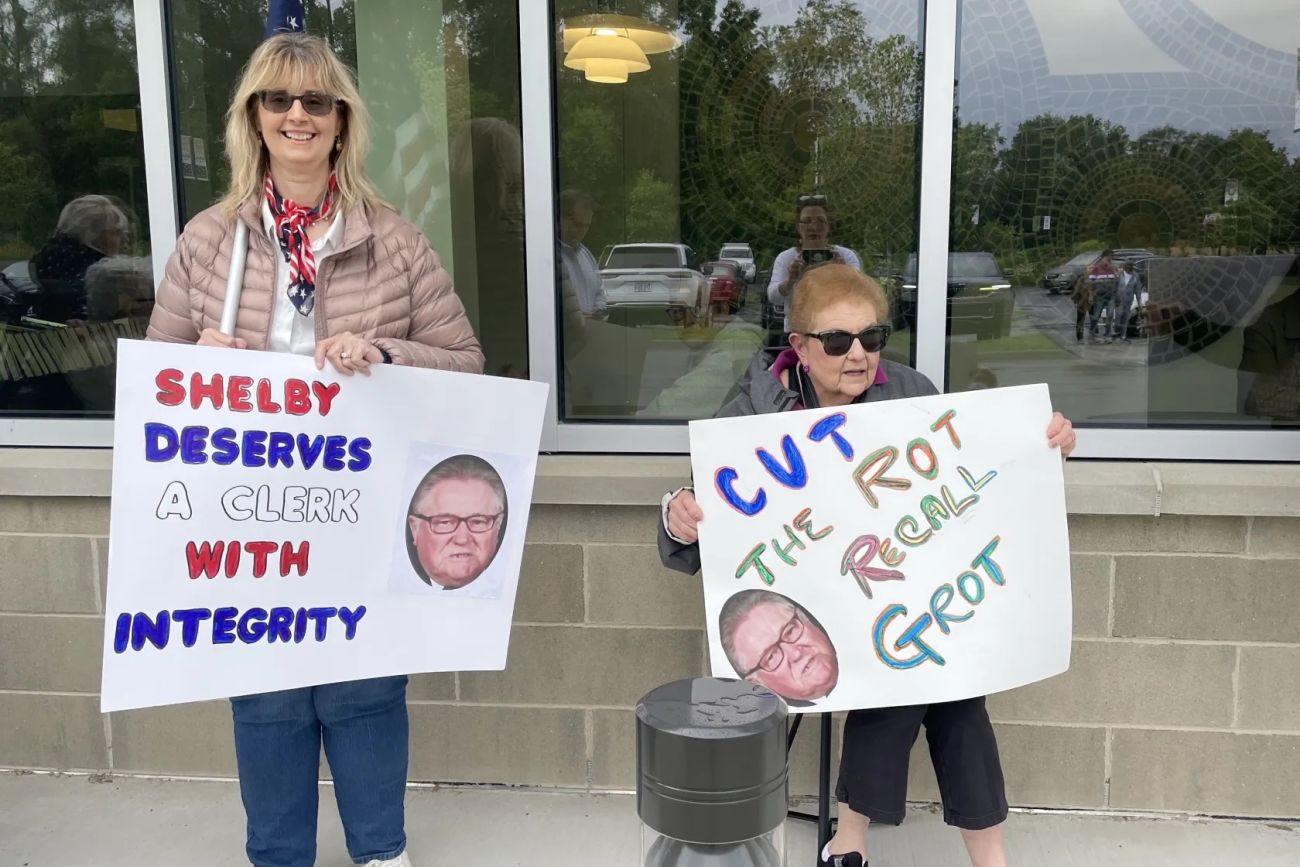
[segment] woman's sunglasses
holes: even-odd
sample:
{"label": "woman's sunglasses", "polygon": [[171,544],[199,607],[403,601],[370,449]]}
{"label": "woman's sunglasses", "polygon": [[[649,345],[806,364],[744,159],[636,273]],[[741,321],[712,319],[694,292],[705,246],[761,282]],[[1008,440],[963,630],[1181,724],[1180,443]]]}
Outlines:
{"label": "woman's sunglasses", "polygon": [[886,346],[891,329],[889,325],[876,325],[857,333],[840,330],[831,330],[813,333],[804,333],[805,337],[815,338],[821,341],[827,355],[833,357],[846,355],[850,350],[855,339],[859,341],[866,352],[879,352]]}
{"label": "woman's sunglasses", "polygon": [[329,94],[312,91],[300,94],[293,94],[283,90],[260,90],[257,95],[263,108],[275,114],[283,114],[289,112],[295,101],[300,101],[305,111],[310,115],[318,117],[328,116],[342,101]]}
{"label": "woman's sunglasses", "polygon": [[801,207],[808,206],[824,206],[828,203],[825,195],[815,194],[813,195],[800,195],[797,200],[797,205]]}

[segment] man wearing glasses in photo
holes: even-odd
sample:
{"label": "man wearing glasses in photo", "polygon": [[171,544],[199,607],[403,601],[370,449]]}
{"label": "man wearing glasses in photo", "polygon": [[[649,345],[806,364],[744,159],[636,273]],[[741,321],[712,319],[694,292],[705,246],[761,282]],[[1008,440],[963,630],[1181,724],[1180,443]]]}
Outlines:
{"label": "man wearing glasses in photo", "polygon": [[487,461],[472,455],[458,455],[441,462],[426,474],[413,495],[407,517],[407,547],[412,567],[425,584],[452,591],[464,588],[480,577],[494,560],[503,539],[507,515],[507,501],[505,489],[498,473]]}
{"label": "man wearing glasses in photo", "polygon": [[796,204],[796,228],[799,243],[783,251],[774,260],[767,296],[770,303],[784,310],[784,332],[788,334],[791,330],[792,290],[804,273],[810,268],[827,263],[845,264],[861,271],[861,261],[854,251],[846,247],[829,243],[830,227],[826,196],[821,195],[805,195],[798,198]]}
{"label": "man wearing glasses in photo", "polygon": [[763,686],[795,705],[806,706],[830,693],[837,683],[839,671],[837,653],[825,630],[811,613],[785,596],[768,590],[752,589],[736,593],[724,603],[719,619],[720,638],[728,660],[742,680]]}

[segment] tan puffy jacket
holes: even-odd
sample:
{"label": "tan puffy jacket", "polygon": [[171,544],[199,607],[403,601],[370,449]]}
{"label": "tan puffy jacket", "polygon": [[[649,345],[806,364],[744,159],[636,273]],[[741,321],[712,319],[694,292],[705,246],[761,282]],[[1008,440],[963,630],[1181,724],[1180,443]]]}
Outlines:
{"label": "tan puffy jacket", "polygon": [[[475,373],[483,372],[484,356],[447,273],[419,230],[387,206],[370,212],[358,205],[346,212],[343,244],[320,263],[315,292],[315,323],[317,340],[347,331],[371,340],[398,364]],[[204,328],[219,328],[234,237],[234,223],[215,206],[198,214],[182,232],[158,289],[147,337],[154,340],[194,344]],[[246,204],[238,215],[250,226],[248,255],[235,333],[255,349],[265,349],[273,304],[291,303],[276,293],[276,256],[282,255],[262,228],[260,200]]]}

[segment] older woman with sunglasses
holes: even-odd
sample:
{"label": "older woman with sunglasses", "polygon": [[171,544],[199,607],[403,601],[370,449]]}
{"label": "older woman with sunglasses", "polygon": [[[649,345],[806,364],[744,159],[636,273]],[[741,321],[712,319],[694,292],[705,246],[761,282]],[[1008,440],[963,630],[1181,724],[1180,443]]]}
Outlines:
{"label": "older woman with sunglasses", "polygon": [[[194,217],[180,237],[158,291],[149,331],[150,339],[209,346],[297,353],[314,357],[318,369],[328,362],[342,374],[366,373],[381,362],[481,373],[484,358],[448,275],[418,229],[382,203],[364,171],[369,119],[351,74],[321,39],[297,33],[276,35],[256,49],[234,91],[224,134],[232,181],[223,202]],[[405,851],[404,802],[408,755],[406,677],[387,677],[232,698],[236,757],[247,820],[247,856],[256,867],[308,867],[315,863],[319,759],[323,742],[351,860],[374,867],[411,867]],[[240,221],[249,229],[242,293],[233,335],[218,329]]]}
{"label": "older woman with sunglasses", "polygon": [[[865,835],[871,821],[899,824],[904,816],[909,752],[923,724],[945,805],[945,821],[960,828],[972,863],[978,867],[998,867],[1005,864],[1001,825],[1008,813],[997,747],[983,697],[957,702],[851,711],[846,720],[837,797],[839,805],[838,831],[821,854],[821,863],[833,867],[860,867],[865,864]],[[846,265],[831,264],[809,271],[799,282],[793,297],[791,347],[774,355],[762,351],[753,361],[737,398],[717,414],[726,417],[855,404],[939,393],[927,378],[911,368],[879,357],[890,335],[886,297],[877,282]],[[703,515],[690,488],[665,496],[658,545],[666,566],[689,573],[699,571],[698,527]],[[1049,444],[1068,456],[1076,440],[1069,421],[1056,412],[1046,432]]]}

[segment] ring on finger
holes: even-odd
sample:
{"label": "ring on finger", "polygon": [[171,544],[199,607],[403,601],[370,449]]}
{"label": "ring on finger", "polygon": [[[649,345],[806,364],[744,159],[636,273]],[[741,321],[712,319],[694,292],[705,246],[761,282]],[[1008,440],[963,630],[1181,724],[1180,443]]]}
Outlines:
{"label": "ring on finger", "polygon": [[348,359],[352,356],[350,352],[345,351],[340,354],[340,358],[344,359]]}

